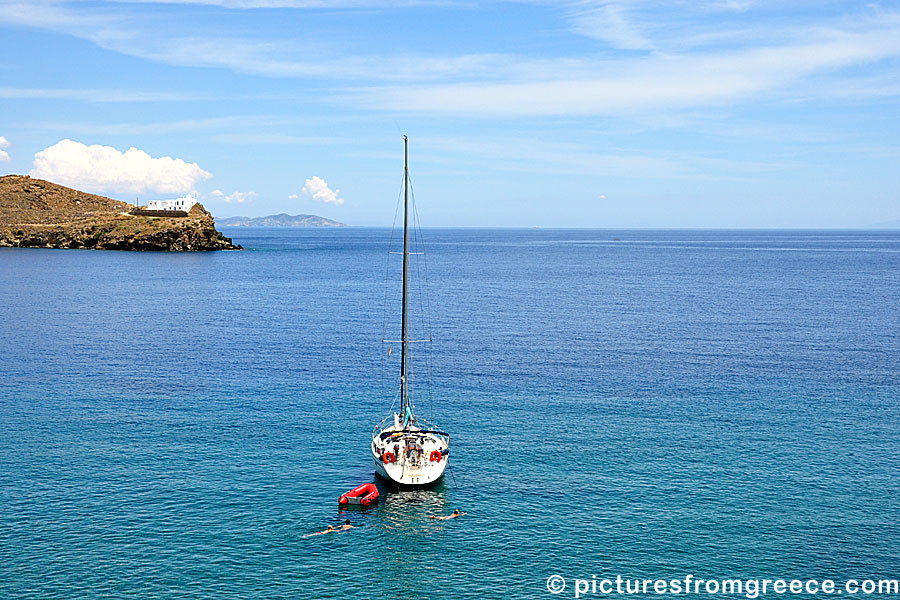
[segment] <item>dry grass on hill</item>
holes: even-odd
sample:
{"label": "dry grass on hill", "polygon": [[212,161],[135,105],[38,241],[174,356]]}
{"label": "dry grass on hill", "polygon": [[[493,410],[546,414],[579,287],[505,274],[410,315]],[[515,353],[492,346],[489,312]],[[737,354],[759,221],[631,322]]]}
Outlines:
{"label": "dry grass on hill", "polygon": [[121,201],[82,192],[43,180],[18,175],[0,176],[0,246],[180,251],[234,249],[231,241],[216,230],[212,215],[197,203],[186,217],[146,217],[126,214],[136,206]]}

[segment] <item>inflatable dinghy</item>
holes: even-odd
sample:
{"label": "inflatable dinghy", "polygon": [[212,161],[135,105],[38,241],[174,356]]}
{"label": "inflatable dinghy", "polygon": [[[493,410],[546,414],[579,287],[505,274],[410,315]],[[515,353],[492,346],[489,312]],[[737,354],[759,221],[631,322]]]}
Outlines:
{"label": "inflatable dinghy", "polygon": [[343,494],[339,498],[339,504],[344,505],[357,505],[368,506],[378,500],[379,494],[375,485],[371,483],[367,483],[359,486]]}

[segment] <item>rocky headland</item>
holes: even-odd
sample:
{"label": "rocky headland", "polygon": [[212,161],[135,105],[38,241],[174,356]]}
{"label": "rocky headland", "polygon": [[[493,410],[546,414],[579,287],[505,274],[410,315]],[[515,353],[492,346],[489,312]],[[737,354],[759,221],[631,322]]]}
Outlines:
{"label": "rocky headland", "polygon": [[199,204],[194,205],[186,217],[152,217],[130,215],[133,205],[106,197],[89,194],[46,181],[25,176],[9,175],[0,177],[0,247],[82,248],[116,250],[159,251],[204,251],[242,249],[216,229],[213,216]]}

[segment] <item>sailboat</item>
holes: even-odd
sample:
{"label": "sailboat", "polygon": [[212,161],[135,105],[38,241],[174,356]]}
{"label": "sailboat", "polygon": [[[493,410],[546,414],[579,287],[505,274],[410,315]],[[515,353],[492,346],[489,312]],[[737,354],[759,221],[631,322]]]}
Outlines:
{"label": "sailboat", "polygon": [[449,434],[416,415],[413,394],[409,307],[410,269],[410,241],[409,237],[410,215],[408,152],[408,138],[404,134],[404,176],[403,191],[404,205],[401,322],[401,354],[399,380],[399,410],[390,414],[374,428],[371,445],[371,451],[375,469],[378,475],[401,486],[422,486],[430,484],[441,478],[449,463]]}

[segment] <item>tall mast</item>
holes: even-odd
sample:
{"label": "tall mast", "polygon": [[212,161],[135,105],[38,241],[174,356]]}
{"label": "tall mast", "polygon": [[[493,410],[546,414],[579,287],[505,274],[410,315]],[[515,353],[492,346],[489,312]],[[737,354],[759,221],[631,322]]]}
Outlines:
{"label": "tall mast", "polygon": [[407,409],[409,405],[409,390],[407,358],[408,354],[408,321],[407,317],[408,307],[407,295],[408,275],[409,239],[408,228],[409,202],[408,185],[409,181],[408,166],[408,138],[404,134],[404,234],[403,257],[402,299],[401,376],[401,423],[405,419]]}

